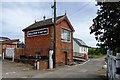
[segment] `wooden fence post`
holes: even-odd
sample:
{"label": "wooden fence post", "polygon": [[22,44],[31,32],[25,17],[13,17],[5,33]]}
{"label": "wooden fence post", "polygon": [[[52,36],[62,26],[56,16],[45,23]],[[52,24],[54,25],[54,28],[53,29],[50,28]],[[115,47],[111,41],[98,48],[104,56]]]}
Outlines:
{"label": "wooden fence post", "polygon": [[116,79],[119,80],[120,80],[120,53],[117,53],[116,56]]}
{"label": "wooden fence post", "polygon": [[15,56],[15,48],[13,49],[14,51],[12,57],[12,62],[14,62]]}

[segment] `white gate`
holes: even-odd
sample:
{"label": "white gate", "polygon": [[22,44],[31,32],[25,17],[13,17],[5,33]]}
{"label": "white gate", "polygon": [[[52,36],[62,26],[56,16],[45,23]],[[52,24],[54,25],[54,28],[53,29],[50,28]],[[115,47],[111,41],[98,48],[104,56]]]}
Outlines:
{"label": "white gate", "polygon": [[[113,52],[108,50],[107,53],[107,73],[109,80],[120,80],[120,74],[116,72],[119,72],[120,66],[119,67],[120,63],[120,56],[118,54],[119,54],[120,54],[120,53],[118,53],[117,54],[117,56],[113,56]],[[119,59],[118,60],[118,58],[119,58]]]}
{"label": "white gate", "polygon": [[5,57],[8,58],[12,58],[12,61],[14,61],[15,49],[13,48],[6,48],[6,52]]}

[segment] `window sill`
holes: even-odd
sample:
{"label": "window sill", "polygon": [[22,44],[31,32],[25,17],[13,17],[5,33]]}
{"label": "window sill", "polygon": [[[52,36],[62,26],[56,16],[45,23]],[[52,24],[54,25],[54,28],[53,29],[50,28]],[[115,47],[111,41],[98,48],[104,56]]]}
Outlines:
{"label": "window sill", "polygon": [[71,43],[71,41],[60,40],[63,42],[67,43]]}

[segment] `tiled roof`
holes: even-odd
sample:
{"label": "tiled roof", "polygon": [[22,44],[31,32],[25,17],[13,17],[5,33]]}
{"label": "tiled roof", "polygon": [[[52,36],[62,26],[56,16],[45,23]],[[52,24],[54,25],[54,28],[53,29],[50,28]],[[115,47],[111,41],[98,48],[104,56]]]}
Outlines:
{"label": "tiled roof", "polygon": [[19,39],[12,39],[12,40],[6,37],[0,37],[0,44],[6,44],[14,42],[19,42]]}
{"label": "tiled roof", "polygon": [[[46,19],[41,21],[36,22],[24,29],[22,30],[25,31],[29,30],[35,28],[36,28],[40,27],[39,28],[51,25],[53,25],[53,19],[52,18],[48,18],[50,19]],[[56,17],[56,21],[57,20],[65,16],[66,15],[64,15]]]}
{"label": "tiled roof", "polygon": [[0,37],[0,40],[11,40],[9,38],[5,37]]}
{"label": "tiled roof", "polygon": [[72,39],[80,46],[89,47],[85,44],[86,43],[81,40],[82,39],[75,38]]}

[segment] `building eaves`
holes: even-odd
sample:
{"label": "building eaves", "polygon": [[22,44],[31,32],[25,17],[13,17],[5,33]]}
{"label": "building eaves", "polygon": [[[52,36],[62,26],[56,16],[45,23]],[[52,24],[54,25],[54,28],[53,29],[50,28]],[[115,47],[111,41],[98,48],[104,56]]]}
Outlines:
{"label": "building eaves", "polygon": [[[41,28],[47,26],[53,25],[53,18],[50,18],[48,19],[36,22],[24,29],[21,31],[26,31],[37,28]],[[65,16],[63,15],[61,16],[59,16],[55,19],[57,20]]]}
{"label": "building eaves", "polygon": [[[48,19],[36,22],[24,29],[21,31],[28,31],[34,29],[45,27],[49,27],[53,25],[54,25],[53,22],[53,18],[50,18]],[[64,15],[56,17],[56,25],[63,21],[64,19],[66,21],[73,32],[75,31],[73,27],[68,19],[66,15]]]}
{"label": "building eaves", "polygon": [[82,39],[75,38],[72,39],[80,46],[87,47],[89,47],[85,44],[86,43],[81,40]]}

